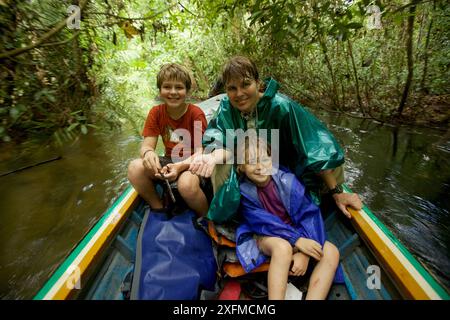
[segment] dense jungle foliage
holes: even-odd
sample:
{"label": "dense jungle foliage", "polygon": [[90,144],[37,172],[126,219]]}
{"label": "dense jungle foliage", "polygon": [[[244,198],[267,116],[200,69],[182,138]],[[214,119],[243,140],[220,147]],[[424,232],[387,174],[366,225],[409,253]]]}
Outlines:
{"label": "dense jungle foliage", "polygon": [[385,122],[402,122],[448,127],[450,96],[450,4],[444,0],[343,1],[305,0],[214,0],[210,1],[112,0],[32,0],[24,1],[0,0],[0,142],[21,141],[39,136],[61,143],[95,128],[107,131],[128,122],[139,132],[146,112],[157,96],[156,74],[162,63],[179,62],[189,66],[195,80],[193,98],[197,100],[206,98],[226,59],[235,54],[246,54],[257,62],[263,77],[272,76],[282,83],[282,91],[310,107],[344,112],[351,116],[372,118]]}

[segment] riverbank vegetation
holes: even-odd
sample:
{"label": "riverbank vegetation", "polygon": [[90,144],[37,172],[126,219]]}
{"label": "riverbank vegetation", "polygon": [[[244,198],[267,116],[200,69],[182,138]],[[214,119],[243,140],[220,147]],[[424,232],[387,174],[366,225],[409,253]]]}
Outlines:
{"label": "riverbank vegetation", "polygon": [[450,5],[444,0],[347,1],[239,0],[188,1],[98,0],[63,1],[59,0],[23,1],[0,0],[0,143],[18,142],[37,137],[51,137],[51,141],[62,143],[94,129],[110,130],[129,122],[139,133],[146,112],[157,96],[155,75],[162,63],[176,61],[188,66],[195,80],[193,99],[205,99],[215,81],[226,58],[236,54],[248,55],[258,63],[263,77],[272,76],[282,83],[282,91],[312,108],[321,108],[354,116],[375,119],[382,122],[448,127],[450,96]]}

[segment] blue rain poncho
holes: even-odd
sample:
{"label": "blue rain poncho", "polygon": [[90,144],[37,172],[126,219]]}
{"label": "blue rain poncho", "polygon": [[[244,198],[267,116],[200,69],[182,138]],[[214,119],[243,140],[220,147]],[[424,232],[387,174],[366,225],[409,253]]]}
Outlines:
{"label": "blue rain poncho", "polygon": [[[293,246],[300,237],[315,240],[323,246],[326,240],[325,228],[319,207],[315,205],[306,193],[304,187],[293,174],[284,168],[280,168],[272,177],[279,195],[279,197],[292,221],[293,225],[286,224],[277,216],[265,210],[258,197],[256,186],[245,178],[240,186],[241,194],[241,203],[239,209],[239,213],[242,219],[242,222],[237,229],[236,239],[236,252],[240,262],[246,272],[250,272],[257,267],[268,260],[269,258],[258,249],[256,241],[252,234],[282,238],[286,240]],[[336,273],[335,282],[339,283],[343,283],[343,274],[340,266]]]}

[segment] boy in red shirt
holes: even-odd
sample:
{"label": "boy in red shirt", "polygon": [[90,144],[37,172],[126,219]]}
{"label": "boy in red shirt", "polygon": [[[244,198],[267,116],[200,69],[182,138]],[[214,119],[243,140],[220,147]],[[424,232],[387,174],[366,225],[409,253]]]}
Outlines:
{"label": "boy in red shirt", "polygon": [[[128,167],[128,179],[140,195],[150,206],[154,210],[163,210],[163,204],[155,189],[155,180],[165,178],[171,181],[177,180],[178,191],[188,206],[200,216],[206,215],[208,210],[208,201],[203,189],[207,189],[207,182],[188,171],[190,160],[196,152],[201,152],[201,138],[207,126],[206,118],[203,111],[197,106],[184,102],[191,87],[191,78],[185,67],[175,63],[162,65],[157,77],[157,84],[163,104],[155,106],[151,109],[146,120],[142,134],[144,138],[140,151],[140,159],[133,160]],[[155,151],[159,135],[162,137],[165,148],[165,156],[160,158]],[[195,143],[194,138],[199,142]]]}

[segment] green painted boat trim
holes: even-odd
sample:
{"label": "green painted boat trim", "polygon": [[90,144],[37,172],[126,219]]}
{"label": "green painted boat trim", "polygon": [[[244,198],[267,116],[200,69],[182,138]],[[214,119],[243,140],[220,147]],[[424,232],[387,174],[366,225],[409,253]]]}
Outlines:
{"label": "green painted boat trim", "polygon": [[43,288],[37,293],[33,300],[42,300],[48,293],[70,266],[80,253],[103,225],[105,221],[111,214],[122,200],[130,193],[134,191],[131,184],[121,195],[92,228],[77,246],[73,250],[70,254],[62,263],[45,284]]}
{"label": "green painted boat trim", "polygon": [[[370,218],[382,231],[394,244],[425,280],[442,299],[446,300],[450,300],[450,295],[446,291],[417,260],[413,256],[409,251],[392,233],[364,204],[363,210]],[[346,192],[353,192],[345,183],[343,186]]]}

